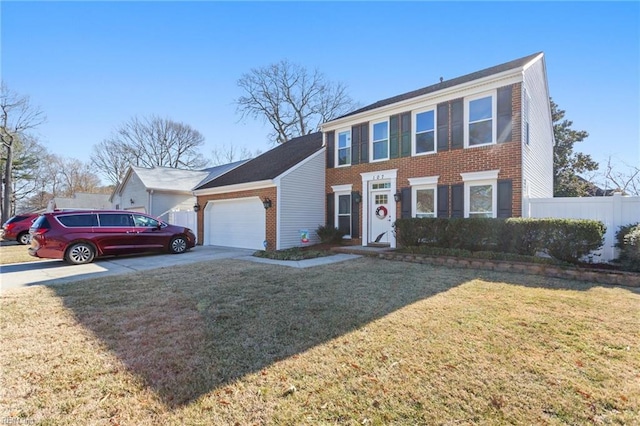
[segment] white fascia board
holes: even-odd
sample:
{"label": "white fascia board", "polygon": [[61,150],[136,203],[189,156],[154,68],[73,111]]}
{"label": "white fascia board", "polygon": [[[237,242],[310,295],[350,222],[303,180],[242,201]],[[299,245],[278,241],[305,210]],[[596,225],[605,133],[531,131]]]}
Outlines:
{"label": "white fascia board", "polygon": [[146,189],[147,192],[156,193],[177,194],[189,195],[193,195],[193,192],[190,190],[175,190],[160,188],[156,188],[150,187]]}
{"label": "white fascia board", "polygon": [[281,180],[289,174],[301,167],[308,162],[314,159],[320,155],[322,155],[326,152],[326,148],[324,147],[320,149],[320,150],[299,162],[273,179],[273,182],[279,187]]}
{"label": "white fascia board", "polygon": [[133,173],[133,169],[130,165],[123,179],[118,184],[114,189],[109,199],[109,202],[112,202],[116,194],[121,194],[132,173]]}
{"label": "white fascia board", "polygon": [[543,55],[545,54],[541,53],[538,55],[522,67],[522,71],[524,72],[536,62],[545,56]]}
{"label": "white fascia board", "polygon": [[325,123],[321,127],[322,132],[332,131],[358,122],[381,120],[387,118],[392,115],[428,105],[435,105],[446,100],[450,100],[475,94],[479,92],[492,90],[507,85],[517,83],[523,81],[523,71],[522,67],[513,69],[458,85],[381,107]]}
{"label": "white fascia board", "polygon": [[272,179],[260,181],[244,183],[219,187],[202,189],[193,191],[194,195],[201,196],[219,194],[252,190],[262,189],[266,188],[275,187],[276,185]]}

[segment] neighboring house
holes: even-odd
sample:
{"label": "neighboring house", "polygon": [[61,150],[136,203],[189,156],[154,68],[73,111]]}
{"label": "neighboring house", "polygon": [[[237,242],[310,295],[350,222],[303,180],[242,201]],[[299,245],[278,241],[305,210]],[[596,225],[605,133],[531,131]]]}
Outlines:
{"label": "neighboring house", "polygon": [[543,52],[532,55],[433,85],[380,101],[323,124],[322,129],[326,151],[326,184],[325,188],[327,224],[342,229],[354,244],[396,246],[392,223],[399,217],[500,217],[523,216],[529,198],[553,197],[553,131],[545,64]]}
{"label": "neighboring house", "polygon": [[57,209],[111,209],[110,197],[109,194],[78,192],[71,197],[53,197],[53,203]]}
{"label": "neighboring house", "polygon": [[148,168],[133,166],[129,168],[121,182],[117,185],[109,199],[112,208],[146,213],[169,222],[170,212],[183,211],[193,211],[193,207],[196,202],[192,189],[203,182],[213,179],[244,163],[244,160],[233,163],[202,170],[186,170],[164,167],[158,167]]}
{"label": "neighboring house", "polygon": [[224,174],[196,187],[194,191],[199,206],[198,221],[198,240],[204,244],[256,249],[282,249],[316,243],[318,239],[314,231],[325,222],[325,157],[322,134],[318,132],[293,139],[276,147]]}

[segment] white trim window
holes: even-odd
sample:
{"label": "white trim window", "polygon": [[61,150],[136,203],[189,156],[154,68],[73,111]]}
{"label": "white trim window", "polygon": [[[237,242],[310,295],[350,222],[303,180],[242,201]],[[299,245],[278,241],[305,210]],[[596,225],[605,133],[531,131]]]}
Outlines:
{"label": "white trim window", "polygon": [[436,121],[436,111],[434,107],[428,110],[414,113],[414,133],[413,154],[418,155],[432,153],[436,152],[436,133],[435,129]]}
{"label": "white trim window", "polygon": [[471,147],[487,145],[496,143],[497,125],[497,111],[496,90],[491,92],[486,93],[465,99],[465,130],[465,147]]}
{"label": "white trim window", "polygon": [[334,191],[334,201],[335,205],[334,212],[334,219],[335,227],[344,232],[345,234],[345,238],[351,238],[351,198],[352,184],[348,184],[344,185],[340,185],[332,186],[332,190]]}
{"label": "white trim window", "polygon": [[378,161],[385,160],[389,159],[389,121],[380,121],[382,122],[372,123],[372,161]]}
{"label": "white trim window", "polygon": [[469,218],[478,217],[497,218],[497,179],[499,170],[470,173],[461,173],[464,182],[465,200],[465,217]]}
{"label": "white trim window", "polygon": [[339,166],[347,166],[351,164],[351,131],[349,128],[348,130],[338,131],[337,134],[336,164]]}
{"label": "white trim window", "polygon": [[411,201],[412,205],[412,217],[419,218],[433,218],[437,217],[437,183],[440,176],[432,176],[434,177],[411,178],[408,180],[411,187],[412,193]]}

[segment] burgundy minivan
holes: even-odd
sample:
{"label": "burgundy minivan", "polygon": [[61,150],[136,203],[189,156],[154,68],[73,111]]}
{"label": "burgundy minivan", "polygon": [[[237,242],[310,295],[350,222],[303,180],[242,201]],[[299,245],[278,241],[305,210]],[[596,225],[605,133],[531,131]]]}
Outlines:
{"label": "burgundy minivan", "polygon": [[63,259],[72,264],[83,264],[92,262],[96,257],[153,252],[183,253],[195,246],[196,236],[189,228],[167,224],[148,215],[120,210],[107,211],[103,210],[59,211],[42,214],[34,223],[30,230],[31,246],[28,250],[30,255],[41,258]]}

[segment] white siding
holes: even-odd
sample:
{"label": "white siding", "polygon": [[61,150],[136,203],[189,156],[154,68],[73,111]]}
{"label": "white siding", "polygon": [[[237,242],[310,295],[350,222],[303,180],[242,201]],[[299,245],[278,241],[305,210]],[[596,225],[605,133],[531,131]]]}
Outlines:
{"label": "white siding", "polygon": [[619,251],[615,247],[615,235],[621,226],[632,224],[640,222],[640,197],[622,197],[619,193],[609,197],[562,197],[530,200],[530,211],[527,217],[538,218],[555,218],[588,219],[601,221],[607,227],[602,248],[597,253],[594,262],[614,260],[617,256]]}
{"label": "white siding", "polygon": [[158,217],[165,221],[169,219],[168,213],[173,210],[188,211],[193,210],[193,206],[197,200],[194,196],[185,194],[169,193],[154,191],[151,197],[152,198],[150,202],[151,206],[149,211],[152,216]]}
{"label": "white siding", "polygon": [[[524,71],[524,78],[522,98],[525,105],[525,95],[530,97],[528,116],[529,120],[529,144],[525,144],[525,111],[523,111],[522,146],[523,176],[523,198],[542,198],[553,197],[553,133],[552,120],[550,112],[546,73],[544,59],[540,59]],[[526,209],[526,202],[523,202],[523,216]]]}
{"label": "white siding", "polygon": [[[121,193],[120,197],[114,197],[113,204],[114,209],[118,204],[120,209],[126,209],[135,208],[139,211],[149,212],[148,207],[148,194],[145,186],[139,177],[134,173],[132,173]],[[130,200],[134,201],[132,204]]]}
{"label": "white siding", "polygon": [[[280,178],[278,194],[278,224],[277,249],[284,249],[299,246],[304,246],[319,243],[319,238],[315,232],[318,227],[325,224],[325,150],[322,149]],[[301,243],[300,230],[309,230],[310,243]]]}

